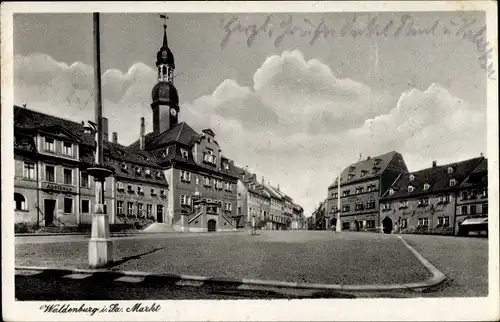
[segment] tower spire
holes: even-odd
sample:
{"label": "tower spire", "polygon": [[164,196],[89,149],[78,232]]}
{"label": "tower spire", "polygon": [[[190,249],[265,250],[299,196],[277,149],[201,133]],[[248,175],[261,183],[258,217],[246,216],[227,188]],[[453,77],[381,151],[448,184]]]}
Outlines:
{"label": "tower spire", "polygon": [[167,34],[166,33],[167,26],[166,21],[170,18],[165,14],[160,14],[160,18],[164,20],[163,26],[164,30],[164,34],[162,48],[168,48]]}

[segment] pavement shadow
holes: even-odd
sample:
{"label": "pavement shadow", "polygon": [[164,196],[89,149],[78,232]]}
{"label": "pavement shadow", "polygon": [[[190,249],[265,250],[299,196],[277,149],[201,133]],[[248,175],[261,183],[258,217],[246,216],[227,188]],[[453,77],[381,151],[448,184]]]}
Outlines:
{"label": "pavement shadow", "polygon": [[147,252],[131,256],[125,257],[119,260],[110,262],[106,266],[106,268],[110,268],[118,266],[122,264],[131,260],[133,260],[141,258],[143,256],[148,255],[166,248],[167,247],[159,247],[157,248],[156,248]]}

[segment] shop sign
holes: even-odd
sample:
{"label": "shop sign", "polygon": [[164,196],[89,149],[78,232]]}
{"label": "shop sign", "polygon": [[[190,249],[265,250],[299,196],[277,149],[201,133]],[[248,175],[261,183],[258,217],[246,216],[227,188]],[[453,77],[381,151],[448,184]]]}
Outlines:
{"label": "shop sign", "polygon": [[69,193],[73,193],[73,187],[70,186],[53,183],[44,183],[44,186],[42,186],[42,189],[54,191],[65,192]]}

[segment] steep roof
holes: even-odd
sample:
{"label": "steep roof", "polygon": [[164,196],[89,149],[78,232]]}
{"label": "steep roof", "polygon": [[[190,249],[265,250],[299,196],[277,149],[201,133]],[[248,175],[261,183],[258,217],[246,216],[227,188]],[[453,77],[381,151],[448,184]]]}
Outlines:
{"label": "steep roof", "polygon": [[[256,174],[253,174],[246,170],[246,169],[239,167],[233,165],[234,169],[233,172],[244,185],[248,191],[258,194],[266,198],[270,198],[270,195],[266,190],[262,184],[258,182]],[[254,188],[252,187],[252,183],[256,187]]]}
{"label": "steep roof", "polygon": [[[394,190],[393,194],[389,196],[389,190],[384,193],[382,199],[396,199],[422,195],[423,194],[430,194],[449,191],[457,188],[465,179],[470,174],[471,174],[482,161],[485,157],[480,157],[472,159],[424,169],[416,172],[410,172],[401,174],[397,181],[389,188]],[[455,186],[450,186],[449,181],[454,178],[456,182]],[[424,185],[429,183],[429,188],[424,191]],[[413,186],[413,191],[409,192],[408,186]],[[453,169],[451,173],[447,172],[449,168]]]}
{"label": "steep roof", "polygon": [[460,186],[463,188],[480,185],[487,185],[488,181],[488,165],[487,160],[485,157],[474,170],[469,175],[462,183]]}
{"label": "steep roof", "polygon": [[[187,123],[183,122],[177,124],[172,128],[163,132],[159,133],[149,132],[145,137],[145,150],[151,151],[168,145],[174,143],[180,143],[184,145],[189,146],[193,144],[200,136],[197,132],[190,127]],[[140,147],[139,139],[133,143],[129,147],[137,149]]]}
{"label": "steep roof", "polygon": [[[395,156],[400,153],[393,151],[374,157],[369,157],[365,159],[352,164],[347,167],[342,171],[341,176],[341,185],[342,185],[361,180],[366,180],[374,178],[380,175],[384,171]],[[328,188],[333,188],[337,187],[337,177],[334,181]],[[376,172],[373,171],[377,168]],[[349,175],[351,175],[350,180]]]}
{"label": "steep roof", "polygon": [[57,117],[14,105],[14,128],[21,130],[36,130],[58,126],[63,128],[80,139],[81,143],[89,145],[95,145],[95,140],[93,136],[84,132],[84,126],[80,123]]}

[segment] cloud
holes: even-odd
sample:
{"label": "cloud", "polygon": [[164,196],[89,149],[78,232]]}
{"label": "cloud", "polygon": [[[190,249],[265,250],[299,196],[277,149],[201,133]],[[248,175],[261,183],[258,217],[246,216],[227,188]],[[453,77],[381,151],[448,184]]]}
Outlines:
{"label": "cloud", "polygon": [[[395,96],[376,91],[354,80],[337,78],[326,64],[314,59],[306,60],[299,51],[286,51],[281,54],[268,57],[254,74],[252,86],[241,86],[237,80],[227,79],[214,88],[213,92],[188,103],[181,103],[180,121],[185,121],[198,130],[209,127],[213,129],[224,154],[242,166],[247,165],[266,180],[277,185],[304,207],[307,215],[326,197],[327,188],[336,177],[338,169],[358,160],[360,152],[364,157],[385,153],[392,150],[402,153],[411,171],[430,166],[432,160],[444,163],[470,158],[486,151],[486,108],[480,108],[452,95],[439,84],[430,84],[426,90],[413,89]],[[69,65],[58,62],[43,54],[15,57],[15,100],[17,104],[28,103],[29,108],[79,121],[93,118],[93,68],[79,62]],[[110,132],[118,131],[120,144],[129,144],[139,136],[139,117],[145,117],[147,130],[152,131],[151,90],[156,80],[156,72],[143,63],[135,63],[128,71],[108,70],[103,72],[103,93],[104,115],[109,118]]]}

